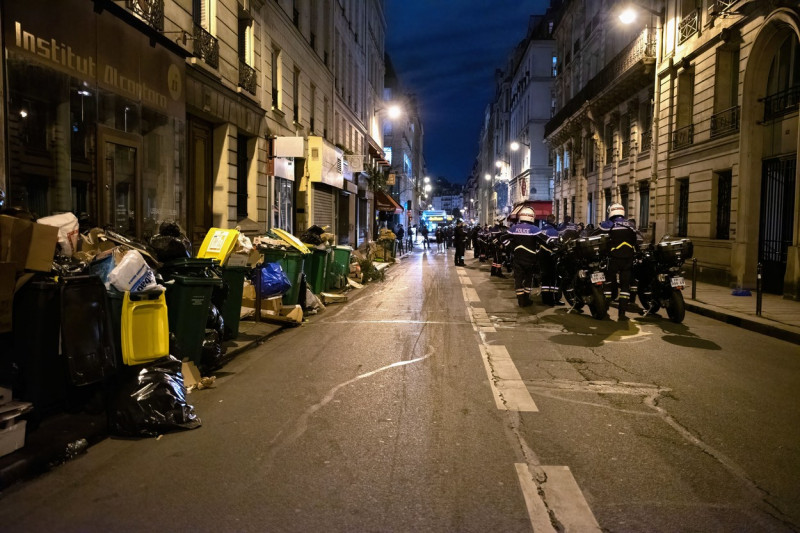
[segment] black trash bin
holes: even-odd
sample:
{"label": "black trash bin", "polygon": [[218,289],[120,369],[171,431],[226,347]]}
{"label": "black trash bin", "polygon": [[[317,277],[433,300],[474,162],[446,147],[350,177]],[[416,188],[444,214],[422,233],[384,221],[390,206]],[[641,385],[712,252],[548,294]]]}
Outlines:
{"label": "black trash bin", "polygon": [[81,386],[99,382],[113,374],[116,367],[111,312],[105,285],[97,275],[65,276],[61,291],[61,351],[67,362],[70,378],[73,385]]}
{"label": "black trash bin", "polygon": [[28,419],[35,424],[46,415],[63,410],[67,401],[68,377],[66,361],[59,353],[59,342],[61,306],[60,299],[61,293],[59,284],[53,278],[39,277],[26,283],[14,296],[13,313],[13,350],[12,359],[16,372],[12,379],[12,384],[15,395],[20,400],[32,403],[34,410]]}

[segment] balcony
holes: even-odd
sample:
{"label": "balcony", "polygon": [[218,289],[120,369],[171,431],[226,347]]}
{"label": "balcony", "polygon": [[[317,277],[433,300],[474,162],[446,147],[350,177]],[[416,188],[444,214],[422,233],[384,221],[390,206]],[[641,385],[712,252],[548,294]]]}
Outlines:
{"label": "balcony", "polygon": [[770,121],[796,111],[800,102],[800,85],[798,85],[768,96],[763,99],[764,103],[764,121]]}
{"label": "balcony", "polygon": [[126,8],[134,13],[146,22],[150,26],[154,29],[160,32],[164,32],[164,0],[126,0]]}
{"label": "balcony", "polygon": [[711,127],[710,136],[712,138],[716,138],[728,135],[739,131],[740,109],[738,105],[715,114],[711,116],[710,129]]}
{"label": "balcony", "polygon": [[690,146],[694,143],[694,123],[678,129],[673,132],[672,143],[672,150],[676,150]]}
{"label": "balcony", "polygon": [[649,128],[642,132],[641,137],[641,143],[639,151],[640,155],[641,154],[649,153],[652,145],[652,130]]}
{"label": "balcony", "polygon": [[680,22],[678,27],[679,39],[678,44],[682,44],[699,30],[699,14],[698,10],[695,10],[684,17]]}
{"label": "balcony", "polygon": [[254,95],[256,94],[257,82],[256,70],[245,62],[244,60],[240,58],[239,63],[239,86]]}
{"label": "balcony", "polygon": [[559,128],[588,102],[599,108],[623,101],[631,94],[654,83],[654,67],[656,55],[656,34],[654,29],[647,28],[636,37],[571,99],[565,104],[545,126],[545,137],[549,136]]}
{"label": "balcony", "polygon": [[215,69],[219,68],[219,44],[218,40],[198,24],[194,24],[194,48],[193,52],[195,56],[201,58],[206,64]]}

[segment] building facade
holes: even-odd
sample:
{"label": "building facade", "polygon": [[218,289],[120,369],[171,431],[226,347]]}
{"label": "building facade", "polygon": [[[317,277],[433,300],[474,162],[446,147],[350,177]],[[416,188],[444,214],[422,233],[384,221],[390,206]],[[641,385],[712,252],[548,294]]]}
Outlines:
{"label": "building facade", "polygon": [[257,234],[275,226],[297,233],[313,223],[329,226],[339,243],[357,245],[370,238],[372,203],[360,170],[383,159],[381,132],[374,106],[383,91],[385,20],[382,1],[202,0],[183,2],[172,0],[66,0],[59,2],[9,0],[1,8],[6,78],[3,88],[7,111],[2,156],[8,205],[28,210],[37,216],[69,211],[78,215],[85,227],[110,225],[123,234],[146,239],[165,221],[178,221],[196,245],[211,227],[235,227]]}

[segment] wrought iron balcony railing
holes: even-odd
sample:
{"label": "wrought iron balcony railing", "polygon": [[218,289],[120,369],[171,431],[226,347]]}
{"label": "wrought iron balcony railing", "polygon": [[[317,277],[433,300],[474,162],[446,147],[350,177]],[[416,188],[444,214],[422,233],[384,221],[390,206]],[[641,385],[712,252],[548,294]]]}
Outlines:
{"label": "wrought iron balcony railing", "polygon": [[154,29],[160,32],[164,31],[164,0],[126,0],[126,5],[127,9],[133,12],[144,20]]}
{"label": "wrought iron balcony railing", "polygon": [[800,102],[800,85],[798,85],[768,96],[763,99],[764,103],[764,121],[769,121],[796,111]]}
{"label": "wrought iron balcony railing", "polygon": [[733,107],[712,115],[710,121],[710,137],[713,138],[721,137],[739,131],[740,109],[738,105]]}
{"label": "wrought iron balcony railing", "polygon": [[239,63],[239,86],[254,95],[256,94],[257,86],[257,81],[256,70],[245,62],[244,60],[240,58]]}
{"label": "wrought iron balcony railing", "polygon": [[621,143],[622,144],[621,151],[621,159],[626,159],[629,157],[630,153],[630,141],[626,140]]}
{"label": "wrought iron balcony railing", "polygon": [[652,130],[648,128],[641,133],[641,142],[639,150],[639,154],[647,153],[650,151],[652,144]]}
{"label": "wrought iron balcony railing", "polygon": [[672,149],[675,150],[687,147],[693,144],[694,140],[694,123],[678,129],[673,132],[672,143]]}
{"label": "wrought iron balcony railing", "polygon": [[[654,29],[647,28],[631,42],[572,98],[561,108],[545,126],[545,136],[549,135],[588,101],[590,101],[614,84],[624,74],[645,60],[654,62],[656,55],[656,35]],[[562,75],[560,68],[555,75]]]}
{"label": "wrought iron balcony railing", "polygon": [[699,30],[699,14],[697,10],[694,10],[680,21],[678,29],[679,31],[679,44],[681,44],[687,40]]}
{"label": "wrought iron balcony railing", "polygon": [[713,0],[712,4],[715,7],[716,11],[721,13],[728,11],[737,0]]}
{"label": "wrought iron balcony railing", "polygon": [[219,41],[207,31],[195,22],[194,27],[194,55],[202,59],[207,64],[215,69],[219,67]]}

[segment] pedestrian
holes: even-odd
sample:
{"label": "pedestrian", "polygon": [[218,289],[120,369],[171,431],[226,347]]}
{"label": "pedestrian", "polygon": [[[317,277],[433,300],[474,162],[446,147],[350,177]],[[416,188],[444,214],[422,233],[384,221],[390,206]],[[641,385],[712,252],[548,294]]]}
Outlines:
{"label": "pedestrian", "polygon": [[465,250],[467,239],[467,232],[462,221],[460,219],[456,225],[454,232],[455,258],[455,266],[465,266],[464,260]]}
{"label": "pedestrian", "polygon": [[475,224],[472,228],[470,232],[470,239],[472,243],[473,253],[473,257],[476,258],[480,255],[479,246],[479,236],[481,228],[479,224]]}
{"label": "pedestrian", "polygon": [[631,300],[631,280],[634,258],[638,248],[637,230],[625,219],[625,209],[620,203],[614,203],[608,207],[608,220],[601,223],[596,233],[604,232],[609,235],[610,247],[609,258],[607,270],[608,274],[606,298],[611,298],[616,291],[618,295],[618,321],[628,320],[626,313],[627,309],[635,310],[641,314],[642,310]]}
{"label": "pedestrian", "polygon": [[428,240],[429,231],[426,224],[422,224],[419,229],[422,237],[423,249],[425,250],[429,249],[429,238]]}
{"label": "pedestrian", "polygon": [[404,228],[402,224],[398,224],[395,232],[396,238],[398,245],[398,249],[401,254],[405,252],[404,245],[404,240],[405,232]]}

